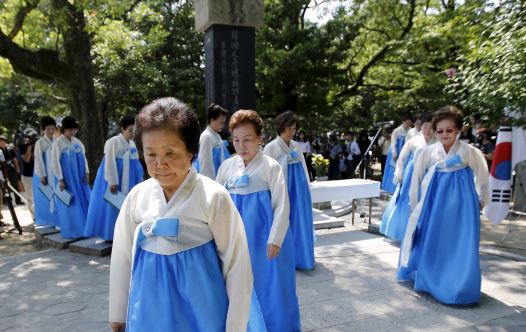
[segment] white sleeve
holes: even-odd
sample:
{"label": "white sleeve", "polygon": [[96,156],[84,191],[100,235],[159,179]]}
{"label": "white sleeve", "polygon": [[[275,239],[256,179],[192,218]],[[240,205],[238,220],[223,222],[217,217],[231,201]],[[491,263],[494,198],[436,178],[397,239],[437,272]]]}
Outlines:
{"label": "white sleeve", "polygon": [[228,176],[227,163],[225,162],[223,163],[222,163],[218,170],[217,177],[216,175],[215,181],[219,183],[220,185],[225,186],[226,181],[228,180]]}
{"label": "white sleeve", "polygon": [[274,144],[271,142],[264,147],[263,152],[266,155],[272,158],[273,159],[277,160],[278,155],[277,155],[276,151],[273,147]]}
{"label": "white sleeve", "polygon": [[313,150],[312,145],[310,141],[306,141],[307,143],[307,153],[312,154],[313,152]]}
{"label": "white sleeve", "polygon": [[117,219],[114,234],[113,246],[111,256],[110,272],[109,291],[109,321],[122,323],[126,322],[127,309],[131,274],[132,251],[133,247],[134,235],[137,225],[133,219],[133,211],[134,207],[132,195],[128,195],[124,202]]}
{"label": "white sleeve", "polygon": [[418,202],[419,197],[419,193],[422,181],[424,177],[426,169],[426,161],[427,149],[419,152],[415,154],[414,165],[409,195],[409,200],[411,211],[415,208]]}
{"label": "white sleeve", "polygon": [[118,174],[116,158],[117,158],[118,142],[116,139],[110,139],[106,141],[104,149],[104,177],[106,181],[107,181],[109,185],[118,185],[120,181],[119,182]]}
{"label": "white sleeve", "polygon": [[54,142],[52,146],[51,161],[51,165],[53,173],[59,180],[63,179],[63,175],[60,163],[60,156],[62,151],[60,150],[60,146],[59,141],[60,143],[60,138]]}
{"label": "white sleeve", "polygon": [[226,324],[226,331],[246,331],[250,309],[250,305],[253,283],[253,279],[247,241],[243,224],[241,217],[228,192],[223,187],[223,190],[216,192],[211,200],[209,226],[212,232],[222,264],[223,278],[224,276],[229,303]]}
{"label": "white sleeve", "polygon": [[271,200],[273,212],[273,221],[268,240],[268,244],[273,244],[281,247],[289,226],[289,218],[290,206],[287,187],[286,186],[282,170],[279,164],[273,164],[268,170],[269,174],[268,178],[270,182],[268,182],[271,195]]}
{"label": "white sleeve", "polygon": [[[41,178],[43,177],[47,177],[47,173],[46,171],[43,157],[44,151],[42,151],[42,142],[43,141],[39,140],[35,143],[34,158],[34,172],[37,176]],[[52,181],[52,178],[47,180]]]}
{"label": "white sleeve", "polygon": [[404,165],[407,158],[411,150],[410,146],[411,144],[407,143],[409,144],[405,144],[401,151],[396,163],[396,166],[394,175],[398,183],[401,183],[404,169]]}
{"label": "white sleeve", "polygon": [[393,132],[391,136],[391,150],[392,156],[398,156],[398,151],[396,151],[396,146],[397,138],[399,130],[398,126]]}
{"label": "white sleeve", "polygon": [[85,173],[88,174],[90,173],[89,170],[88,162],[86,157],[85,148],[82,142],[79,139],[78,143],[80,144],[82,152],[84,158],[85,166]]}
{"label": "white sleeve", "polygon": [[354,148],[354,153],[352,154],[356,155],[360,155],[361,153],[361,151],[357,142],[353,141],[351,146]]}
{"label": "white sleeve", "polygon": [[209,136],[204,136],[200,143],[199,152],[199,165],[200,169],[199,173],[208,177],[214,180],[216,175],[215,172],[215,168],[213,160],[213,156],[212,149],[213,149],[212,140]]}
{"label": "white sleeve", "polygon": [[489,187],[489,173],[487,163],[482,153],[479,149],[475,148],[468,147],[467,155],[467,159],[466,161],[473,171],[475,176],[475,181],[477,193],[481,202],[486,205],[490,202]]}

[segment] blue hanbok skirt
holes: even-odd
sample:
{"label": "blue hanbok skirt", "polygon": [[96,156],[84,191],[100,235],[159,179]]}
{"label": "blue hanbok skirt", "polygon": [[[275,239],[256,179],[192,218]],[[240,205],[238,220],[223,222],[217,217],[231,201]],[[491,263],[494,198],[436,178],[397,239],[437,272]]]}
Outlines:
{"label": "blue hanbok skirt", "polygon": [[[52,227],[59,226],[56,212],[51,213],[51,201],[43,194],[39,188],[40,182],[40,178],[35,173],[33,174],[32,185],[34,198],[35,218],[35,225],[52,226]],[[53,179],[48,176],[47,178],[48,184],[52,186]],[[44,165],[46,165],[46,158],[44,154]],[[47,173],[49,171],[46,169]]]}
{"label": "blue hanbok skirt", "polygon": [[[224,144],[221,146],[217,146],[213,148],[212,153],[215,170],[215,174],[217,174],[218,170],[221,165],[223,161],[231,157],[231,156],[226,146],[228,146],[228,141],[224,141]],[[224,157],[224,159],[221,158],[222,154]]]}
{"label": "blue hanbok skirt", "polygon": [[[396,184],[394,180],[394,174],[396,166],[396,161],[392,157],[392,152],[390,147],[389,149],[387,157],[383,176],[381,185],[381,189],[389,193],[393,194],[396,188]],[[398,154],[399,155],[404,145],[405,141],[405,136],[397,136],[396,146]]]}
{"label": "blue hanbok skirt", "polygon": [[268,331],[301,331],[301,326],[298,299],[296,293],[296,282],[293,239],[290,230],[288,230],[277,257],[270,261],[267,257],[267,243],[274,217],[272,207],[270,191],[261,191],[245,195],[237,194],[230,194],[243,220],[248,242],[254,279],[254,286]]}
{"label": "blue hanbok skirt", "polygon": [[[202,245],[171,255],[162,255],[146,251],[139,247],[134,258],[127,315],[126,330],[139,332],[146,331],[152,332],[179,331],[214,332],[225,331],[228,306],[228,298],[219,260],[213,240]],[[251,305],[248,331],[265,331],[264,322],[257,304],[257,299],[253,296]]]}
{"label": "blue hanbok skirt", "polygon": [[309,270],[314,269],[315,264],[314,253],[314,230],[312,208],[312,203],[310,191],[309,182],[306,178],[302,163],[301,162],[288,164],[287,173],[287,182],[290,205],[290,227],[292,234],[294,244],[295,262],[296,269],[302,269]]}
{"label": "blue hanbok skirt", "polygon": [[409,193],[411,184],[411,180],[414,166],[414,156],[411,152],[405,162],[403,175],[401,184],[398,184],[396,189],[390,201],[388,206],[391,206],[390,212],[386,209],[382,218],[381,233],[394,240],[400,241],[403,239],[410,214],[409,197]]}
{"label": "blue hanbok skirt", "polygon": [[[115,225],[119,210],[104,199],[104,196],[108,188],[108,183],[104,177],[104,171],[105,157],[103,159],[97,173],[91,194],[90,201],[84,233],[84,237],[99,237],[107,241],[112,241],[114,232]],[[142,181],[144,171],[139,159],[130,159],[129,176],[129,189]],[[123,158],[116,158],[118,174],[118,178],[122,180],[123,164]],[[118,184],[118,189],[120,192],[122,183]]]}
{"label": "blue hanbok skirt", "polygon": [[[91,190],[88,184],[85,183],[83,179],[86,172],[84,155],[80,152],[70,152],[64,151],[60,157],[60,162],[64,180],[66,185],[66,189],[73,194],[69,207],[54,195],[60,229],[62,237],[67,238],[76,238],[83,237],[88,209]],[[55,184],[58,186],[58,179],[56,178]]]}
{"label": "blue hanbok skirt", "polygon": [[445,172],[436,171],[431,180],[414,236],[413,245],[407,268],[399,267],[397,276],[399,280],[414,280],[414,290],[428,292],[439,301],[446,304],[469,304],[476,303],[480,300],[481,286],[481,275],[479,257],[480,222],[479,201],[475,188],[472,170],[468,166],[455,171]]}

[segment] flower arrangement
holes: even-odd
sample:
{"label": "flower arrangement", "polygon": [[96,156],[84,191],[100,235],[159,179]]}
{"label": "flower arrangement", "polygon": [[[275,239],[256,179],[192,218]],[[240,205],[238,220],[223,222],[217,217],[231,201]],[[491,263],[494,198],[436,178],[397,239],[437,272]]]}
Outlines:
{"label": "flower arrangement", "polygon": [[318,177],[323,176],[327,176],[329,163],[329,160],[325,158],[320,154],[313,154],[312,157],[312,165],[316,171],[316,176]]}

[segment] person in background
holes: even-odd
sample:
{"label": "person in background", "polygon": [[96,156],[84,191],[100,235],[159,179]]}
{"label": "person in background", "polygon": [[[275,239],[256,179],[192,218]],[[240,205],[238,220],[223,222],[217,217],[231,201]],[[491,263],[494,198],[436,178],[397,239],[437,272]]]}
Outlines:
{"label": "person in background", "polygon": [[480,149],[487,163],[489,169],[491,170],[491,167],[493,158],[493,154],[495,149],[495,144],[491,141],[490,136],[491,135],[489,131],[490,130],[484,130],[480,132],[481,141],[481,145]]}
{"label": "person in background", "polygon": [[361,150],[358,144],[355,139],[355,135],[354,131],[347,131],[345,135],[345,143],[347,155],[346,157],[347,161],[347,174],[346,178],[353,178],[355,170],[360,160]]}
{"label": "person in background", "polygon": [[385,169],[382,180],[381,188],[387,192],[393,194],[396,188],[396,184],[394,180],[394,173],[397,159],[399,154],[403,147],[407,133],[412,123],[412,118],[407,114],[402,117],[402,124],[398,127],[394,129],[391,138],[391,144],[386,163]]}
{"label": "person in background", "polygon": [[61,192],[67,190],[72,196],[69,206],[55,195],[55,204],[57,211],[58,221],[62,237],[67,238],[76,238],[83,237],[91,191],[89,184],[89,170],[87,160],[85,156],[85,148],[81,141],[74,136],[78,133],[79,123],[74,117],[67,116],[62,119],[62,135],[58,138],[54,140],[52,147],[52,170],[56,180],[55,185],[57,190]]}
{"label": "person in background", "polygon": [[227,110],[220,106],[213,103],[208,106],[207,117],[208,126],[201,134],[199,142],[199,152],[198,159],[194,162],[194,166],[198,172],[214,180],[218,170],[222,162],[230,157],[227,147],[228,145],[228,141],[223,141],[219,134],[225,126],[228,114]]}
{"label": "person in background", "polygon": [[485,159],[477,148],[458,140],[458,135],[462,127],[463,112],[452,106],[444,106],[433,114],[433,128],[439,141],[422,149],[415,157],[409,199],[412,212],[406,230],[402,244],[400,256],[400,264],[397,277],[399,281],[413,281],[415,290],[429,293],[441,303],[460,305],[478,303],[481,295],[481,277],[479,251],[480,229],[480,208],[489,202],[489,175]]}
{"label": "person in background", "polygon": [[[21,185],[21,167],[18,161],[15,150],[7,144],[7,139],[4,135],[0,135],[0,147],[3,153],[6,160],[7,172],[8,180],[12,187],[20,193],[23,192],[23,185]],[[24,204],[21,199],[17,194],[14,194],[15,198],[15,203],[18,205],[22,205]]]}
{"label": "person in background", "polygon": [[296,293],[296,282],[293,238],[289,226],[289,217],[290,205],[282,168],[277,161],[262,153],[260,148],[263,119],[253,110],[239,110],[232,115],[229,125],[237,155],[225,161],[220,167],[216,181],[225,186],[229,192],[242,218],[247,236],[254,278],[254,286],[268,331],[300,331],[300,317],[298,301]]}
{"label": "person in background", "polygon": [[380,158],[381,168],[382,178],[384,174],[384,173],[388,154],[391,143],[391,135],[387,129],[383,129],[382,132],[382,136],[379,138],[378,143],[380,145],[382,154]]}
{"label": "person in background", "polygon": [[[113,331],[143,332],[188,331],[204,332],[212,331],[245,332],[252,322],[252,315],[259,312],[260,322],[264,325],[260,309],[251,306],[253,299],[253,279],[249,251],[243,221],[228,192],[224,187],[205,176],[197,173],[191,162],[199,150],[199,126],[196,113],[177,98],[168,97],[156,100],[143,107],[136,118],[136,139],[142,149],[150,178],[131,189],[120,211],[116,225],[110,267],[109,296],[109,321]],[[261,331],[255,328],[249,331]]]}
{"label": "person in background", "polygon": [[35,142],[34,157],[34,163],[33,184],[32,182],[35,206],[35,224],[55,227],[59,227],[53,199],[49,200],[39,188],[40,185],[53,187],[54,176],[52,172],[51,161],[51,154],[54,135],[56,128],[56,122],[51,116],[43,116],[40,122],[41,128],[43,135]]}
{"label": "person in background", "polygon": [[469,124],[464,124],[466,125],[463,125],[459,138],[459,140],[465,143],[469,144],[473,144],[474,142],[474,136],[473,136],[471,128]]}
{"label": "person in background", "polygon": [[133,139],[135,124],[135,117],[128,115],[120,118],[120,134],[113,137],[107,140],[104,147],[104,156],[97,173],[91,194],[84,234],[85,237],[99,237],[107,241],[112,241],[114,232],[115,224],[119,212],[118,208],[106,201],[105,194],[109,190],[113,196],[120,192],[124,195],[128,195],[129,190],[142,181],[144,172],[141,164],[138,158],[138,152]]}
{"label": "person in background", "polygon": [[22,142],[19,146],[21,156],[22,160],[22,182],[25,190],[24,192],[24,196],[27,202],[27,206],[29,210],[33,220],[35,220],[34,198],[33,185],[34,162],[35,160],[34,152],[35,142],[39,134],[32,128],[28,128],[24,130],[24,137]]}
{"label": "person in background", "polygon": [[413,137],[421,133],[422,120],[421,115],[417,115],[415,118],[414,123],[413,122],[414,127],[408,130],[406,138],[405,142],[406,141],[407,142]]}
{"label": "person in background", "polygon": [[[315,268],[314,249],[314,231],[311,196],[309,178],[305,160],[300,152],[297,143],[292,139],[299,125],[299,118],[291,111],[287,111],[277,116],[275,120],[276,129],[278,134],[277,138],[267,145],[263,152],[270,157],[278,161],[282,167],[287,185],[290,202],[290,226],[294,242],[295,260],[296,269],[310,270]],[[336,171],[338,166],[336,162]]]}
{"label": "person in background", "polygon": [[340,156],[343,150],[342,147],[335,134],[329,136],[329,141],[327,146],[329,153],[328,180],[334,180],[338,179],[339,173],[339,164]]}
{"label": "person in background", "polygon": [[307,138],[304,131],[302,129],[298,134],[298,138],[297,142],[300,150],[304,156],[309,174],[309,179],[311,182],[314,181],[314,175],[312,161],[312,157],[313,149],[311,143]]}

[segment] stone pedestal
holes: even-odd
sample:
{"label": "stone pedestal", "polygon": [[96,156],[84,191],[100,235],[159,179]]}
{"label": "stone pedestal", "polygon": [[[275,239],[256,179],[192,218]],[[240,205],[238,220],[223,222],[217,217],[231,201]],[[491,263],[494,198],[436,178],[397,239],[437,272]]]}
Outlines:
{"label": "stone pedestal", "polygon": [[63,238],[60,233],[57,233],[53,234],[47,235],[42,238],[42,244],[46,244],[58,249],[68,249],[71,243],[81,240],[83,238]]}
{"label": "stone pedestal", "polygon": [[99,238],[90,238],[82,240],[72,243],[69,247],[70,251],[84,254],[93,256],[102,257],[110,255],[112,248],[112,244],[103,240]]}
{"label": "stone pedestal", "polygon": [[47,226],[35,226],[35,234],[36,238],[40,241],[42,240],[44,236],[58,233],[60,232],[59,230],[53,227]]}

